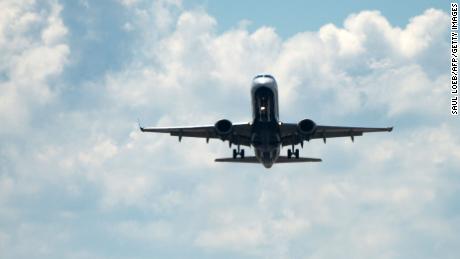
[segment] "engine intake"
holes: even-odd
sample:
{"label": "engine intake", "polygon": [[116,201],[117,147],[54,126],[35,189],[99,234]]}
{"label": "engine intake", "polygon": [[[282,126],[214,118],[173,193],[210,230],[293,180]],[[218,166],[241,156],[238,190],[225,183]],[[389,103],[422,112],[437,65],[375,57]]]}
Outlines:
{"label": "engine intake", "polygon": [[215,128],[218,135],[223,136],[230,134],[233,130],[233,127],[232,122],[226,119],[224,119],[217,121],[215,124]]}
{"label": "engine intake", "polygon": [[298,131],[303,135],[309,135],[313,133],[315,131],[316,127],[316,123],[313,121],[309,119],[303,119],[305,120],[301,120],[298,124]]}

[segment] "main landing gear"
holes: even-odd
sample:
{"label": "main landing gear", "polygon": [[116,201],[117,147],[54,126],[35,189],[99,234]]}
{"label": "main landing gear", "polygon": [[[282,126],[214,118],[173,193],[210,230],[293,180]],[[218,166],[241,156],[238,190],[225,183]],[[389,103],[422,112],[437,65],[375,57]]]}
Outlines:
{"label": "main landing gear", "polygon": [[294,154],[294,158],[298,159],[299,157],[299,149],[295,149],[294,151],[294,146],[292,146],[292,149],[288,149],[287,152],[287,156],[290,160]]}
{"label": "main landing gear", "polygon": [[237,149],[233,149],[233,158],[236,159],[239,155],[241,159],[243,159],[245,155],[244,149],[240,149],[240,148],[239,144]]}

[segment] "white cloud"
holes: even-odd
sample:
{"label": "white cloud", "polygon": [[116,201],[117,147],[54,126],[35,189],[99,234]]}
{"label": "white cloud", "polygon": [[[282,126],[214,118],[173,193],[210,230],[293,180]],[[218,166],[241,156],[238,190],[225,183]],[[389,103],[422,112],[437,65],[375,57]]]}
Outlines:
{"label": "white cloud", "polygon": [[[438,257],[455,250],[458,237],[454,234],[459,212],[442,213],[450,207],[458,185],[454,170],[459,168],[457,124],[443,118],[443,87],[447,81],[445,74],[433,71],[419,58],[437,56],[432,50],[444,45],[448,15],[432,9],[412,19],[405,28],[393,27],[379,11],[365,11],[349,16],[342,26],[328,24],[313,32],[302,32],[283,40],[274,28],[264,27],[249,32],[244,25],[221,33],[217,32],[218,20],[202,10],[184,10],[179,1],[157,1],[152,4],[139,1],[120,1],[133,15],[131,20],[125,21],[136,39],[136,53],[120,69],[107,72],[97,81],[69,87],[55,86],[51,81],[61,75],[70,51],[66,43],[67,28],[60,17],[61,6],[53,2],[44,10],[27,1],[24,6],[7,2],[10,12],[0,17],[0,42],[6,62],[0,65],[3,90],[0,99],[0,116],[12,127],[35,113],[36,108],[52,104],[54,119],[45,120],[22,141],[2,139],[0,158],[0,218],[12,226],[37,219],[34,211],[44,205],[42,223],[52,227],[50,232],[34,225],[25,230],[0,227],[0,248],[30,235],[30,238],[9,250],[45,247],[45,256],[56,247],[68,248],[96,232],[93,244],[99,244],[98,237],[111,235],[105,242],[135,243],[133,251],[141,244],[148,257],[156,252],[182,246],[197,253],[196,257],[228,255],[292,258],[303,257],[317,258],[348,257],[359,258]],[[279,82],[282,119],[296,120],[310,115],[317,120],[360,122],[364,124],[395,123],[396,129],[390,134],[369,134],[358,139],[353,146],[349,140],[330,140],[326,146],[312,140],[303,152],[324,158],[322,165],[276,165],[269,171],[258,165],[216,165],[212,158],[229,154],[227,145],[217,141],[206,145],[204,140],[184,139],[180,144],[171,136],[140,133],[134,125],[138,115],[146,123],[160,125],[213,123],[223,117],[234,120],[250,119],[249,86],[251,77],[261,71],[273,72]],[[56,229],[54,221],[64,222],[67,232],[46,246],[31,234],[36,230],[48,234]],[[447,240],[427,254],[411,249],[438,239]],[[96,257],[104,251],[74,251],[76,257]],[[108,223],[91,225],[95,218],[102,218]],[[77,229],[86,224],[87,233]],[[15,201],[31,201],[26,206]]]}
{"label": "white cloud", "polygon": [[[404,115],[421,109],[425,112],[436,114],[443,113],[441,85],[447,83],[447,77],[439,74],[433,77],[424,65],[419,64],[416,57],[426,55],[424,51],[431,49],[436,45],[443,45],[442,41],[432,40],[446,33],[446,29],[436,24],[448,23],[447,16],[440,11],[430,9],[423,14],[412,19],[405,29],[394,27],[377,11],[367,11],[352,15],[345,21],[343,29],[330,24],[323,27],[316,33],[301,33],[282,41],[273,28],[263,27],[250,34],[245,28],[233,29],[217,36],[215,30],[216,20],[201,11],[186,11],[178,16],[175,30],[161,39],[158,44],[153,46],[155,66],[144,65],[140,66],[135,65],[123,72],[108,76],[108,84],[111,94],[128,105],[153,104],[163,105],[163,100],[170,100],[177,96],[189,95],[190,103],[206,95],[201,91],[216,91],[238,95],[248,95],[249,78],[262,71],[272,72],[279,81],[282,112],[294,106],[301,107],[301,103],[310,103],[316,106],[316,96],[329,96],[334,104],[324,110],[324,114],[336,114],[355,113],[366,109],[385,109],[388,116]],[[440,104],[432,107],[428,103]],[[434,93],[427,96],[426,91]],[[310,97],[305,92],[311,92]]]}
{"label": "white cloud", "polygon": [[172,230],[173,226],[168,222],[162,221],[150,222],[141,224],[135,221],[129,221],[121,223],[115,227],[117,233],[135,240],[143,242],[150,240],[155,242],[158,241],[170,240],[170,239],[174,238]]}
{"label": "white cloud", "polygon": [[106,140],[99,141],[92,149],[92,150],[88,152],[88,151],[80,153],[79,156],[79,160],[85,164],[92,165],[98,165],[102,164],[105,160],[109,159],[116,155],[118,152],[118,148],[110,139],[106,139]]}
{"label": "white cloud", "polygon": [[137,0],[120,0],[121,4],[125,5],[126,6],[130,6],[134,5],[139,1]]}
{"label": "white cloud", "polygon": [[51,13],[47,18],[48,25],[42,32],[42,33],[41,37],[45,45],[52,45],[59,44],[63,42],[63,38],[67,33],[67,29],[63,23],[61,18],[60,17],[60,13],[62,9],[62,7],[58,5],[53,5],[52,8]]}
{"label": "white cloud", "polygon": [[27,126],[28,119],[30,110],[35,109],[37,105],[45,104],[52,98],[53,94],[49,81],[52,77],[60,74],[66,61],[70,49],[64,42],[67,31],[60,17],[61,6],[54,1],[50,1],[45,7],[38,6],[34,1],[6,1],[1,4],[0,8],[2,15],[0,21],[0,43],[2,64],[0,66],[0,86],[2,90],[0,97],[0,118],[6,126],[1,129],[2,133],[13,133]]}
{"label": "white cloud", "polygon": [[261,228],[261,224],[254,226],[249,226],[245,227],[241,226],[235,226],[229,227],[225,229],[220,230],[206,231],[199,235],[196,241],[196,245],[208,248],[218,248],[226,250],[236,250],[241,252],[250,250],[264,243],[264,236]]}

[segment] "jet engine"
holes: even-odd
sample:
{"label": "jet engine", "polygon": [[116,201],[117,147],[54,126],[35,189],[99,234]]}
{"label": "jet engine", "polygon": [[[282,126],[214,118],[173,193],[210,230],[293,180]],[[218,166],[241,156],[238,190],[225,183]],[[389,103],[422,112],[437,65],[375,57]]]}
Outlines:
{"label": "jet engine", "polygon": [[218,135],[223,136],[225,136],[229,134],[233,131],[233,127],[232,122],[226,119],[223,119],[216,122],[214,127]]}
{"label": "jet engine", "polygon": [[316,123],[313,121],[309,119],[303,119],[305,120],[301,120],[298,124],[298,131],[303,135],[308,135],[313,134],[316,128]]}

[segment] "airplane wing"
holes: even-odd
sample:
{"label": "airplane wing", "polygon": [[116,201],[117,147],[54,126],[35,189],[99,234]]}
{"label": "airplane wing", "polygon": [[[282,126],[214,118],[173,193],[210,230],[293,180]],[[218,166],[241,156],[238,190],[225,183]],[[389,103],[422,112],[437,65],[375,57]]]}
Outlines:
{"label": "airplane wing", "polygon": [[361,136],[365,133],[378,132],[391,132],[393,129],[393,127],[378,128],[366,127],[352,127],[316,125],[315,129],[311,133],[307,134],[303,134],[298,131],[298,125],[294,123],[284,123],[280,125],[280,129],[282,138],[282,145],[285,146],[294,144],[295,145],[300,143],[305,140],[318,139],[322,139],[325,143],[327,138],[344,137],[350,137],[353,141],[355,136]]}
{"label": "airplane wing", "polygon": [[[321,162],[322,160],[318,158],[309,158],[305,157],[293,158],[289,158],[285,156],[279,156],[275,163],[289,163],[310,162]],[[260,163],[255,156],[247,156],[249,157],[239,158],[232,158],[234,157],[228,158],[219,158],[215,159],[215,162],[223,162],[244,163],[255,163],[259,164]]]}
{"label": "airplane wing", "polygon": [[237,123],[232,125],[232,132],[228,134],[223,135],[219,134],[214,125],[197,126],[175,127],[139,127],[142,132],[168,133],[172,136],[176,136],[179,137],[179,141],[184,137],[205,138],[208,142],[210,138],[211,139],[220,139],[224,141],[227,140],[236,145],[250,146],[250,141],[251,127],[249,123]]}

